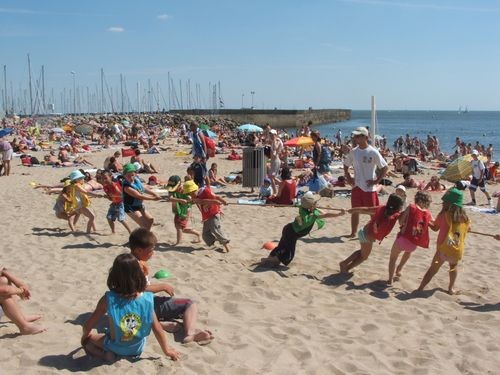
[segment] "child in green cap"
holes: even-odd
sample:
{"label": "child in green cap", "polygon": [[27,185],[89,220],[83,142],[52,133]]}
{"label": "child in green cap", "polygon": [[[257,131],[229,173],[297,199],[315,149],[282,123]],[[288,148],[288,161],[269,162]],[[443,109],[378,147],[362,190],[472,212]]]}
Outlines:
{"label": "child in green cap", "polygon": [[454,294],[458,293],[453,289],[457,276],[457,264],[462,259],[464,248],[464,243],[466,235],[470,228],[470,221],[466,213],[463,208],[463,192],[455,188],[451,188],[442,197],[443,204],[441,212],[438,215],[433,225],[428,225],[433,231],[439,231],[437,241],[437,249],[430,266],[423,278],[417,291],[422,291],[428,283],[429,283],[445,261],[450,265],[448,294]]}

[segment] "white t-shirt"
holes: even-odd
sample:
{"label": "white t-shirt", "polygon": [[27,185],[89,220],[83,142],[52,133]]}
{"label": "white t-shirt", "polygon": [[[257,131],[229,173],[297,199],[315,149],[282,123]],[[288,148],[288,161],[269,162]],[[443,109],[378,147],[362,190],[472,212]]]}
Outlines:
{"label": "white t-shirt", "polygon": [[377,178],[376,169],[386,167],[388,164],[376,148],[369,146],[364,149],[357,147],[351,150],[344,160],[344,165],[354,167],[354,175],[355,185],[366,192],[372,192],[376,190],[374,185],[368,187],[367,180],[374,180]]}
{"label": "white t-shirt", "polygon": [[481,176],[481,171],[484,171],[485,167],[484,163],[480,160],[479,159],[477,160],[472,160],[471,163],[473,173],[473,177],[477,179],[479,179]]}

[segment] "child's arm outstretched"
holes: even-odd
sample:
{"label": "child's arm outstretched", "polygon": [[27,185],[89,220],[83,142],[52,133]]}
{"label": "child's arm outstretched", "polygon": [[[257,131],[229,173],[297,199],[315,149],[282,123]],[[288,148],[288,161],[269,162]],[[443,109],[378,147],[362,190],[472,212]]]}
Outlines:
{"label": "child's arm outstretched", "polygon": [[357,207],[348,209],[347,212],[348,213],[352,214],[353,213],[363,214],[374,215],[378,206],[376,207]]}
{"label": "child's arm outstretched", "polygon": [[341,216],[345,215],[346,211],[345,209],[341,209],[340,212],[337,212],[321,213],[318,218],[324,219],[325,218],[332,218]]}
{"label": "child's arm outstretched", "polygon": [[153,324],[152,329],[159,344],[161,348],[165,355],[175,361],[180,358],[180,353],[171,347],[168,346],[167,340],[162,327],[157,318],[156,313],[153,312],[154,316]]}

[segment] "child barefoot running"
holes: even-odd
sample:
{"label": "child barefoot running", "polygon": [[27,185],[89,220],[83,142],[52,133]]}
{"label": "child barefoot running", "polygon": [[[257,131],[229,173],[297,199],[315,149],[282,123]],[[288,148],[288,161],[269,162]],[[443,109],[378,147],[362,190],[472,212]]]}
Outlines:
{"label": "child barefoot running", "polygon": [[431,265],[421,281],[418,291],[422,291],[438,271],[444,262],[448,262],[450,267],[448,293],[451,294],[456,294],[453,288],[457,277],[457,266],[463,255],[465,238],[470,226],[470,221],[466,213],[463,208],[463,192],[453,187],[442,196],[443,206],[441,211],[436,218],[434,226],[430,228],[434,230],[439,230],[437,241],[437,250],[432,261]]}
{"label": "child barefoot running", "polygon": [[[179,359],[179,353],[168,345],[162,328],[154,312],[153,293],[145,292],[146,286],[146,278],[137,259],[131,253],[117,255],[109,273],[107,284],[110,290],[100,299],[95,310],[83,327],[82,345],[87,352],[99,358],[109,361],[113,361],[116,355],[129,356],[140,356],[145,346],[147,337],[152,329],[159,344],[165,355],[173,360]],[[109,328],[107,334],[91,333],[92,329],[107,312]]]}
{"label": "child barefoot running", "polygon": [[310,233],[315,223],[317,223],[319,228],[324,227],[324,218],[328,218],[341,216],[345,214],[344,209],[339,213],[323,213],[316,208],[316,204],[320,197],[315,195],[311,192],[306,192],[301,200],[301,206],[299,209],[299,214],[292,223],[287,224],[283,229],[281,238],[278,245],[270,254],[267,258],[261,258],[260,266],[276,267],[281,263],[288,265],[294,258],[297,240],[302,237]]}
{"label": "child barefoot running", "polygon": [[181,242],[183,233],[187,233],[195,235],[197,239],[192,242],[197,243],[201,242],[201,238],[199,232],[188,227],[191,214],[191,205],[190,201],[191,199],[189,195],[183,194],[183,186],[181,182],[181,177],[174,175],[169,178],[167,185],[167,189],[169,192],[169,201],[172,202],[172,210],[174,214],[174,223],[177,234],[177,239],[174,246],[179,244]]}
{"label": "child barefoot running", "polygon": [[391,194],[388,199],[386,205],[374,207],[358,207],[349,209],[348,213],[367,214],[372,215],[371,220],[366,224],[364,228],[358,231],[358,238],[361,246],[360,250],[355,251],[347,258],[339,264],[341,273],[346,273],[366,260],[370,255],[374,241],[382,241],[392,230],[400,214],[403,204],[401,197],[395,194]]}
{"label": "child barefoot running", "polygon": [[118,220],[127,230],[130,234],[131,230],[125,220],[126,217],[124,208],[123,197],[122,183],[119,181],[113,181],[111,172],[105,170],[101,175],[99,182],[103,184],[103,189],[111,203],[106,216],[109,225],[113,234],[115,233],[115,221]]}
{"label": "child barefoot running", "polygon": [[414,250],[418,247],[428,248],[429,244],[429,224],[433,222],[432,215],[428,209],[432,200],[430,196],[427,192],[419,191],[415,194],[415,204],[410,204],[400,217],[399,221],[401,228],[392,247],[389,264],[389,273],[388,284],[392,284],[394,277],[394,273],[397,260],[401,252],[405,252],[396,270],[396,276],[400,278],[402,269]]}

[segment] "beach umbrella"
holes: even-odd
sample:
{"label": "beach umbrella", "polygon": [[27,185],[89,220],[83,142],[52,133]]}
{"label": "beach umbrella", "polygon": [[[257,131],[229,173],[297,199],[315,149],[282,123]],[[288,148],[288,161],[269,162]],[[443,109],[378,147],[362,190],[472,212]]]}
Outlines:
{"label": "beach umbrella", "polygon": [[[473,155],[469,154],[458,158],[450,163],[440,177],[450,182],[455,182],[460,180],[467,179],[472,173],[472,168],[471,164],[472,156]],[[487,160],[485,156],[479,156],[479,160],[485,161]]]}
{"label": "beach umbrella", "polygon": [[251,132],[262,132],[263,130],[262,128],[254,124],[248,124],[239,125],[238,130],[242,131]]}
{"label": "beach umbrella", "polygon": [[209,130],[210,128],[211,127],[207,124],[201,124],[199,127],[200,129],[205,130]]}
{"label": "beach umbrella", "polygon": [[13,128],[5,128],[0,130],[0,138],[4,137],[11,134],[14,130]]}
{"label": "beach umbrella", "polygon": [[75,132],[82,135],[88,135],[92,133],[93,127],[89,125],[85,124],[83,125],[79,125],[74,128]]}
{"label": "beach umbrella", "polygon": [[50,129],[51,132],[58,133],[64,133],[65,131],[64,129],[57,127]]}
{"label": "beach umbrella", "polygon": [[285,142],[284,145],[288,146],[289,147],[308,147],[314,144],[314,142],[311,137],[306,137],[303,136],[299,137],[293,138]]}
{"label": "beach umbrella", "polygon": [[202,130],[203,134],[208,137],[211,138],[216,138],[218,137],[217,134],[210,130],[204,129],[206,130]]}

